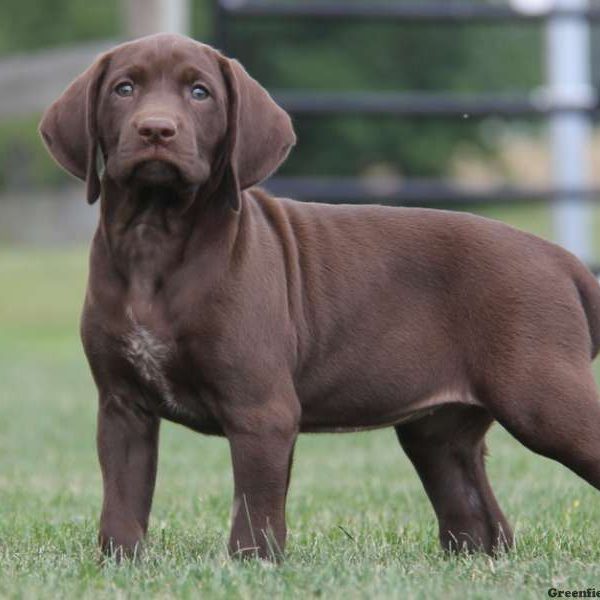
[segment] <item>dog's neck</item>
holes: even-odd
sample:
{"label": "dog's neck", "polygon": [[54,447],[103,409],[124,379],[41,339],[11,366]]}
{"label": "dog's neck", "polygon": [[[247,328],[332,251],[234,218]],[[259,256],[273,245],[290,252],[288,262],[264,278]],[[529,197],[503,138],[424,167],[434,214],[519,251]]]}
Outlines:
{"label": "dog's neck", "polygon": [[[104,180],[101,204],[101,219],[100,230],[108,259],[124,285],[129,302],[140,307],[151,306],[166,284],[188,260],[201,260],[202,246],[215,241],[215,232],[222,231],[225,220],[224,210],[215,210],[213,206],[204,204],[194,189],[178,195],[174,191],[158,187],[147,187],[135,189],[124,189],[109,180]],[[224,249],[231,244],[220,244]],[[231,240],[231,230],[227,236]]]}

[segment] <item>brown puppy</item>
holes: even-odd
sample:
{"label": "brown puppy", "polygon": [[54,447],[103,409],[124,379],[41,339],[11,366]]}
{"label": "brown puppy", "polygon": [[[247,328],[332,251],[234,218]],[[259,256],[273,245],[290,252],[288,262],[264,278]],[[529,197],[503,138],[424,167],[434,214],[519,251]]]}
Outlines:
{"label": "brown puppy", "polygon": [[[273,198],[252,186],[276,169],[296,140],[288,117],[240,66],[207,46],[176,35],[157,35],[122,45],[100,57],[45,113],[40,129],[50,152],[67,171],[87,181],[89,202],[101,196],[101,218],[91,251],[90,275],[82,321],[83,344],[99,391],[98,448],[105,489],[99,536],[103,548],[131,554],[146,533],[155,479],[160,418],[170,419],[203,433],[227,436],[231,449],[235,483],[230,552],[270,557],[283,551],[286,536],[285,505],[294,445],[298,433],[393,427],[421,478],[438,516],[442,546],[493,551],[512,542],[512,533],[492,493],[484,469],[484,434],[495,419],[530,449],[561,462],[596,487],[600,487],[600,405],[590,365],[600,346],[600,288],[591,273],[569,253],[554,245],[491,220],[443,211],[365,206],[328,206]],[[101,156],[107,167],[99,180],[96,163]]]}

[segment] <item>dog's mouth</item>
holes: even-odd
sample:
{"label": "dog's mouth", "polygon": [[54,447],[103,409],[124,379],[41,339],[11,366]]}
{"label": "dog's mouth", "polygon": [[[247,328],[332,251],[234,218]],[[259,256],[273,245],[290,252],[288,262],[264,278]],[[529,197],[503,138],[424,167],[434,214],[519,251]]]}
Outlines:
{"label": "dog's mouth", "polygon": [[[156,152],[148,156],[138,156],[128,161],[123,161],[123,167],[120,176],[114,176],[121,186],[127,190],[126,201],[122,206],[124,213],[122,219],[125,229],[142,226],[160,229],[168,233],[171,229],[173,219],[178,222],[194,203],[199,186],[190,181],[185,167],[165,156],[156,156]],[[107,163],[107,169],[111,165]]]}
{"label": "dog's mouth", "polygon": [[134,166],[130,179],[133,184],[140,187],[156,186],[176,188],[184,185],[179,168],[172,163],[162,160],[145,160]]}
{"label": "dog's mouth", "polygon": [[189,208],[194,201],[196,188],[188,183],[179,167],[169,161],[156,159],[150,159],[137,162],[133,167],[127,181],[130,192],[128,196],[129,200],[130,214],[126,221],[126,229],[139,226],[143,226],[161,230],[167,233],[171,231],[170,221],[173,217],[180,218]]}

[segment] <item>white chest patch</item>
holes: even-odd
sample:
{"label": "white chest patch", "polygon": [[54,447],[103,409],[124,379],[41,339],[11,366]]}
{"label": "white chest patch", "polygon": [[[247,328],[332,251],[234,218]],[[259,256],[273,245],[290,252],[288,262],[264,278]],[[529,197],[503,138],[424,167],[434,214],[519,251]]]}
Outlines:
{"label": "white chest patch", "polygon": [[176,409],[177,405],[170,385],[165,374],[165,365],[170,355],[170,348],[146,328],[132,319],[132,330],[124,336],[126,357],[145,381],[159,392],[165,404],[169,405],[172,409]]}

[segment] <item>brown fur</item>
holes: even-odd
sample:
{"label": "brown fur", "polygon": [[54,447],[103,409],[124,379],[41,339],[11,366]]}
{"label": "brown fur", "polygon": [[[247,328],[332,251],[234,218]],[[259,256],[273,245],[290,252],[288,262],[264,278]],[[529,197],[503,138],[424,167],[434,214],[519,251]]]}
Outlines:
{"label": "brown fur", "polygon": [[[159,421],[163,417],[204,433],[227,436],[231,448],[235,485],[230,551],[238,555],[278,556],[286,544],[285,505],[295,440],[299,432],[346,431],[392,426],[421,478],[437,514],[443,547],[494,550],[512,544],[512,533],[492,493],[484,469],[484,434],[495,419],[530,449],[559,461],[600,488],[600,406],[590,364],[600,345],[600,288],[591,273],[575,258],[557,246],[494,221],[471,215],[422,209],[306,204],[273,197],[253,187],[279,166],[296,140],[288,117],[240,66],[206,46],[178,36],[158,35],[120,46],[98,59],[46,112],[40,129],[51,153],[64,168],[87,182],[90,202],[102,195],[100,223],[92,245],[89,282],[82,321],[82,339],[99,392],[98,448],[105,489],[99,536],[103,548],[131,554],[146,534],[156,472]],[[211,95],[201,100],[191,97],[191,87],[200,81]],[[113,90],[123,79],[135,85],[131,95],[120,96]],[[96,170],[98,148],[107,166],[101,179]]]}

